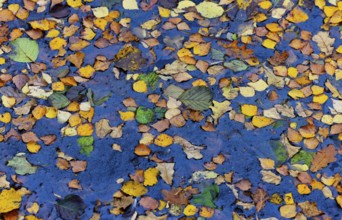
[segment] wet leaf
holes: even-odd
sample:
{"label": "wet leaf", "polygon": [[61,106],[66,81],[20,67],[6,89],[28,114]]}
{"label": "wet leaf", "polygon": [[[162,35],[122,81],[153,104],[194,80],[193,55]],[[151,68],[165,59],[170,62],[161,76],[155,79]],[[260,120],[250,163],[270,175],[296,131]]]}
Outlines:
{"label": "wet leaf", "polygon": [[93,136],[90,136],[86,137],[79,137],[77,141],[79,146],[80,146],[81,149],[80,150],[81,153],[86,155],[89,156],[90,156],[90,155],[94,148],[93,146],[94,140]]}
{"label": "wet leaf", "polygon": [[57,199],[57,203],[55,206],[60,217],[63,219],[67,220],[72,219],[76,219],[78,218],[84,213],[86,206],[83,201],[82,198],[77,195],[71,194],[66,196],[65,195],[64,199]]}
{"label": "wet leaf", "polygon": [[19,209],[21,205],[22,199],[20,192],[21,191],[16,191],[16,190],[12,188],[10,189],[6,189],[1,191],[0,194],[0,214],[3,213],[7,213],[13,210],[18,209]]}
{"label": "wet leaf", "polygon": [[203,156],[200,151],[201,150],[205,148],[202,146],[197,146],[192,144],[188,141],[181,137],[177,136],[175,136],[174,139],[174,144],[178,144],[182,146],[183,148],[184,153],[186,154],[188,159],[192,159],[192,158],[196,159],[200,159],[204,157]]}
{"label": "wet leaf", "polygon": [[205,187],[204,188],[201,193],[202,194],[194,195],[192,201],[192,202],[197,205],[200,205],[212,208],[214,209],[217,208],[216,203],[215,205],[214,200],[218,197],[219,193],[219,188],[217,185],[213,184]]}
{"label": "wet leaf", "polygon": [[162,178],[168,185],[172,185],[172,183],[174,172],[174,167],[175,163],[158,163],[156,168],[158,169]]}
{"label": "wet leaf", "polygon": [[134,181],[129,181],[125,183],[124,184],[121,189],[123,192],[129,195],[136,196],[134,197],[139,197],[147,193],[148,191],[143,185],[138,182]]}
{"label": "wet leaf", "polygon": [[68,17],[71,11],[70,7],[61,3],[57,3],[59,4],[55,4],[50,10],[49,14],[53,17],[57,18],[61,18]]}
{"label": "wet leaf", "polygon": [[331,55],[333,52],[334,48],[332,45],[334,44],[335,40],[335,39],[330,37],[329,34],[329,32],[320,31],[315,35],[313,36],[312,40],[316,42],[321,51],[323,52],[327,55]]}

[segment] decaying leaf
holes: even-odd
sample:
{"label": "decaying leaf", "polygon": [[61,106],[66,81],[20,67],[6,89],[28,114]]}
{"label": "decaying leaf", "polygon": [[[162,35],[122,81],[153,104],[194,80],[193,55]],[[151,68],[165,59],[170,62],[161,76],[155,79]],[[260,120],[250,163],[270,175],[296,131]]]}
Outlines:
{"label": "decaying leaf", "polygon": [[160,175],[165,182],[169,185],[173,184],[172,183],[174,172],[174,163],[158,163],[156,168],[159,170],[160,174]]}

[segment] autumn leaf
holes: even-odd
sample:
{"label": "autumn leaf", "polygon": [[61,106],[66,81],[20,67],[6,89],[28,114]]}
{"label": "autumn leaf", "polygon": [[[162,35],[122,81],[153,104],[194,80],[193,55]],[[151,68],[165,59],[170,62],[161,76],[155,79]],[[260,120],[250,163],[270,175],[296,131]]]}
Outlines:
{"label": "autumn leaf", "polygon": [[335,40],[335,39],[330,37],[329,34],[330,33],[325,31],[321,31],[314,35],[312,39],[312,40],[316,42],[321,51],[325,53],[327,55],[331,55],[333,52],[334,48],[332,45],[334,44]]}
{"label": "autumn leaf", "polygon": [[335,145],[328,145],[328,146],[322,149],[316,153],[315,154],[312,160],[312,163],[309,171],[316,172],[322,169],[327,166],[331,163],[335,161],[336,161],[336,157],[337,152],[334,146]]}
{"label": "autumn leaf", "polygon": [[16,209],[19,209],[21,205],[22,199],[20,192],[21,191],[16,191],[15,189],[11,188],[9,190],[5,189],[0,192],[0,214],[2,213],[6,213]]}
{"label": "autumn leaf", "polygon": [[174,167],[175,163],[158,163],[156,168],[158,169],[162,178],[168,185],[172,185],[173,178],[174,172]]}

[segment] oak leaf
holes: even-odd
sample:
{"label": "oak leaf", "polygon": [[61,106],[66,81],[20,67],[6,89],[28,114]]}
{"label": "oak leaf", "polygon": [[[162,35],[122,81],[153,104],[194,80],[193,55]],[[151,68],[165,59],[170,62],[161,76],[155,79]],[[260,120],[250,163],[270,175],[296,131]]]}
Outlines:
{"label": "oak leaf", "polygon": [[328,166],[328,164],[333,162],[336,161],[335,155],[336,157],[337,152],[334,146],[335,145],[328,145],[328,146],[317,152],[314,156],[310,170],[310,171],[315,172],[316,172],[327,166]]}

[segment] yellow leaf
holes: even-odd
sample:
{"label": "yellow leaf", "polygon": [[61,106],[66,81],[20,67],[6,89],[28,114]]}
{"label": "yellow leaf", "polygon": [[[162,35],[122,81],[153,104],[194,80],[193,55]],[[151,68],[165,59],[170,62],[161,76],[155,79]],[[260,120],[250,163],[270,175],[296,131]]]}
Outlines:
{"label": "yellow leaf", "polygon": [[211,43],[210,42],[208,43],[201,43],[197,44],[193,47],[193,51],[195,55],[202,56],[206,56],[209,52],[211,47]]}
{"label": "yellow leaf", "polygon": [[278,32],[283,30],[281,26],[277,23],[268,23],[270,24],[266,24],[266,27],[269,31],[274,32]]}
{"label": "yellow leaf", "polygon": [[291,67],[289,67],[288,70],[288,75],[293,78],[296,78],[298,74],[298,72],[297,68]]}
{"label": "yellow leaf", "polygon": [[265,158],[259,158],[260,164],[263,169],[274,169],[275,165],[275,161],[271,159]]}
{"label": "yellow leaf", "polygon": [[148,89],[147,88],[147,83],[146,85],[145,81],[141,80],[137,80],[139,81],[134,82],[133,86],[133,90],[136,92],[141,93],[146,93]]}
{"label": "yellow leaf", "polygon": [[53,107],[46,107],[46,111],[45,116],[48,118],[56,118],[57,116],[57,110],[58,112],[57,108]]}
{"label": "yellow leaf", "polygon": [[137,0],[123,0],[122,5],[123,3],[123,8],[127,10],[138,10],[139,8],[137,2]]}
{"label": "yellow leaf", "polygon": [[324,6],[323,10],[326,16],[329,17],[333,16],[334,14],[338,9],[338,7],[332,6]]}
{"label": "yellow leaf", "polygon": [[189,0],[183,0],[185,1],[180,1],[178,4],[177,9],[184,9],[186,8],[195,6],[195,3]]}
{"label": "yellow leaf", "polygon": [[70,7],[75,8],[81,7],[83,5],[82,0],[67,0],[67,3]]}
{"label": "yellow leaf", "polygon": [[150,20],[149,20],[145,22],[142,24],[141,25],[142,28],[147,30],[151,30],[155,28],[155,26],[161,22],[161,20],[159,19],[152,19]]}
{"label": "yellow leaf", "polygon": [[252,87],[257,91],[263,91],[267,89],[268,87],[268,85],[264,80],[260,79],[259,80],[255,82],[251,82],[247,84]]}
{"label": "yellow leaf", "polygon": [[289,91],[288,94],[290,97],[296,100],[302,98],[304,98],[305,97],[303,92],[301,90],[295,89],[293,89]]}
{"label": "yellow leaf", "polygon": [[42,19],[44,20],[38,20],[29,22],[31,26],[33,29],[37,29],[41,30],[46,31],[50,29],[50,24],[48,20],[46,19]]}
{"label": "yellow leaf", "polygon": [[336,198],[336,201],[340,207],[341,209],[342,207],[342,195],[338,195]]}
{"label": "yellow leaf", "polygon": [[260,128],[265,127],[273,123],[274,121],[273,119],[262,116],[254,116],[252,119],[252,123],[255,127]]}
{"label": "yellow leaf", "polygon": [[288,204],[290,205],[285,205],[280,207],[279,212],[280,210],[280,215],[285,218],[291,218],[295,217],[297,213],[296,210],[296,205],[292,204]]}
{"label": "yellow leaf", "polygon": [[258,107],[254,105],[244,104],[241,106],[241,110],[242,114],[243,114],[247,116],[253,116],[257,115]]}
{"label": "yellow leaf", "polygon": [[7,63],[6,62],[5,58],[1,57],[0,58],[0,65]]}
{"label": "yellow leaf", "polygon": [[31,206],[27,208],[27,211],[32,214],[37,214],[40,208],[39,204],[36,202],[34,202]]}
{"label": "yellow leaf", "polygon": [[38,120],[42,118],[46,114],[46,110],[45,106],[39,105],[37,106],[33,109],[32,114],[34,117],[35,118]]}
{"label": "yellow leaf", "polygon": [[27,150],[31,153],[35,153],[40,152],[38,151],[42,148],[41,147],[38,143],[31,141],[27,143]]}
{"label": "yellow leaf", "polygon": [[313,94],[315,95],[319,95],[323,93],[324,92],[324,88],[316,85],[313,85],[311,88]]}
{"label": "yellow leaf", "polygon": [[86,65],[88,66],[82,67],[78,70],[79,75],[85,78],[91,78],[93,75],[95,71],[95,69],[90,65]]}
{"label": "yellow leaf", "polygon": [[321,9],[323,9],[323,8],[325,5],[326,4],[326,0],[315,0],[315,5]]}
{"label": "yellow leaf", "polygon": [[90,28],[85,28],[83,32],[82,33],[82,38],[86,40],[92,40],[96,35],[96,33]]}
{"label": "yellow leaf", "polygon": [[13,97],[8,97],[4,95],[0,98],[2,98],[2,103],[5,107],[10,108],[14,106],[16,102],[16,99]]}
{"label": "yellow leaf", "polygon": [[51,86],[52,90],[57,91],[64,91],[65,87],[63,82],[53,82]]}
{"label": "yellow leaf", "polygon": [[265,39],[262,44],[263,46],[269,49],[274,49],[277,43],[277,42],[274,41],[269,39]]}
{"label": "yellow leaf", "polygon": [[79,125],[82,121],[82,120],[79,115],[80,114],[75,114],[71,116],[70,117],[68,120],[70,126],[73,127]]}
{"label": "yellow leaf", "polygon": [[159,15],[162,17],[166,18],[170,16],[171,12],[170,10],[162,7],[158,6]]}
{"label": "yellow leaf", "polygon": [[18,4],[9,4],[8,7],[9,10],[12,11],[13,14],[16,14],[20,8],[20,5]]}
{"label": "yellow leaf", "polygon": [[94,22],[95,26],[102,30],[103,31],[104,31],[107,25],[108,21],[106,19],[100,18],[96,18]]}
{"label": "yellow leaf", "polygon": [[237,0],[238,7],[241,9],[246,10],[249,6],[251,4],[252,0]]}
{"label": "yellow leaf", "polygon": [[259,7],[266,10],[270,8],[272,6],[272,2],[268,1],[263,1],[258,3]]}
{"label": "yellow leaf", "polygon": [[207,207],[201,207],[200,213],[199,213],[201,217],[207,218],[211,218],[214,214],[215,210],[211,208]]}
{"label": "yellow leaf", "polygon": [[321,95],[317,95],[313,97],[313,102],[321,104],[323,104],[328,100],[328,96],[324,94],[319,94]]}
{"label": "yellow leaf", "polygon": [[154,141],[154,144],[161,147],[165,147],[170,146],[173,142],[173,138],[170,136],[166,134],[161,134],[157,136]]}
{"label": "yellow leaf", "polygon": [[109,11],[107,7],[96,7],[98,8],[93,8],[92,10],[95,17],[100,18],[106,17],[109,13]]}
{"label": "yellow leaf", "polygon": [[47,33],[45,37],[49,38],[53,38],[57,37],[60,33],[60,31],[55,29],[50,30],[48,33]]}
{"label": "yellow leaf", "polygon": [[307,14],[301,9],[298,7],[295,8],[290,12],[286,18],[289,21],[294,23],[298,23],[305,22],[309,18]]}
{"label": "yellow leaf", "polygon": [[53,50],[58,50],[66,46],[67,44],[66,40],[62,38],[58,37],[53,39],[52,39],[49,44],[52,51]]}
{"label": "yellow leaf", "polygon": [[196,206],[195,206],[191,204],[190,204],[186,206],[183,211],[184,215],[188,216],[192,216],[196,214],[198,210],[197,210]]}
{"label": "yellow leaf", "polygon": [[6,112],[0,115],[0,121],[6,124],[10,122],[12,118],[10,113],[8,112]]}
{"label": "yellow leaf", "polygon": [[119,111],[120,116],[121,120],[126,121],[134,120],[135,116],[134,112],[129,111],[125,112]]}
{"label": "yellow leaf", "polygon": [[286,193],[284,196],[284,200],[287,205],[295,204],[292,193]]}
{"label": "yellow leaf", "polygon": [[148,191],[142,184],[136,181],[126,181],[128,182],[124,183],[121,189],[123,192],[127,194],[132,196],[139,197],[147,193]]}
{"label": "yellow leaf", "polygon": [[304,194],[304,195],[312,193],[311,192],[311,191],[309,187],[305,184],[299,184],[298,183],[297,188],[299,194]]}
{"label": "yellow leaf", "polygon": [[77,127],[77,134],[80,136],[91,136],[93,133],[93,125],[89,123],[84,123],[86,124],[82,124]]}
{"label": "yellow leaf", "polygon": [[214,18],[219,17],[223,14],[224,10],[223,8],[216,3],[207,1],[204,1],[202,2],[196,6],[196,9],[203,17],[208,18]]}
{"label": "yellow leaf", "polygon": [[25,216],[25,220],[43,220],[43,219],[35,217],[36,216],[30,215],[29,216]]}
{"label": "yellow leaf", "polygon": [[337,51],[335,52],[342,53],[342,45],[340,45],[336,50]]}
{"label": "yellow leaf", "polygon": [[12,188],[8,190],[2,190],[0,194],[0,213],[6,213],[16,209],[18,209],[20,208],[22,199],[20,193]]}
{"label": "yellow leaf", "polygon": [[89,111],[79,111],[80,116],[85,119],[86,119],[90,122],[91,122],[94,115],[94,109],[92,106]]}
{"label": "yellow leaf", "polygon": [[157,176],[159,172],[160,171],[156,168],[149,168],[145,171],[144,172],[144,186],[151,186],[155,185],[158,181]]}

